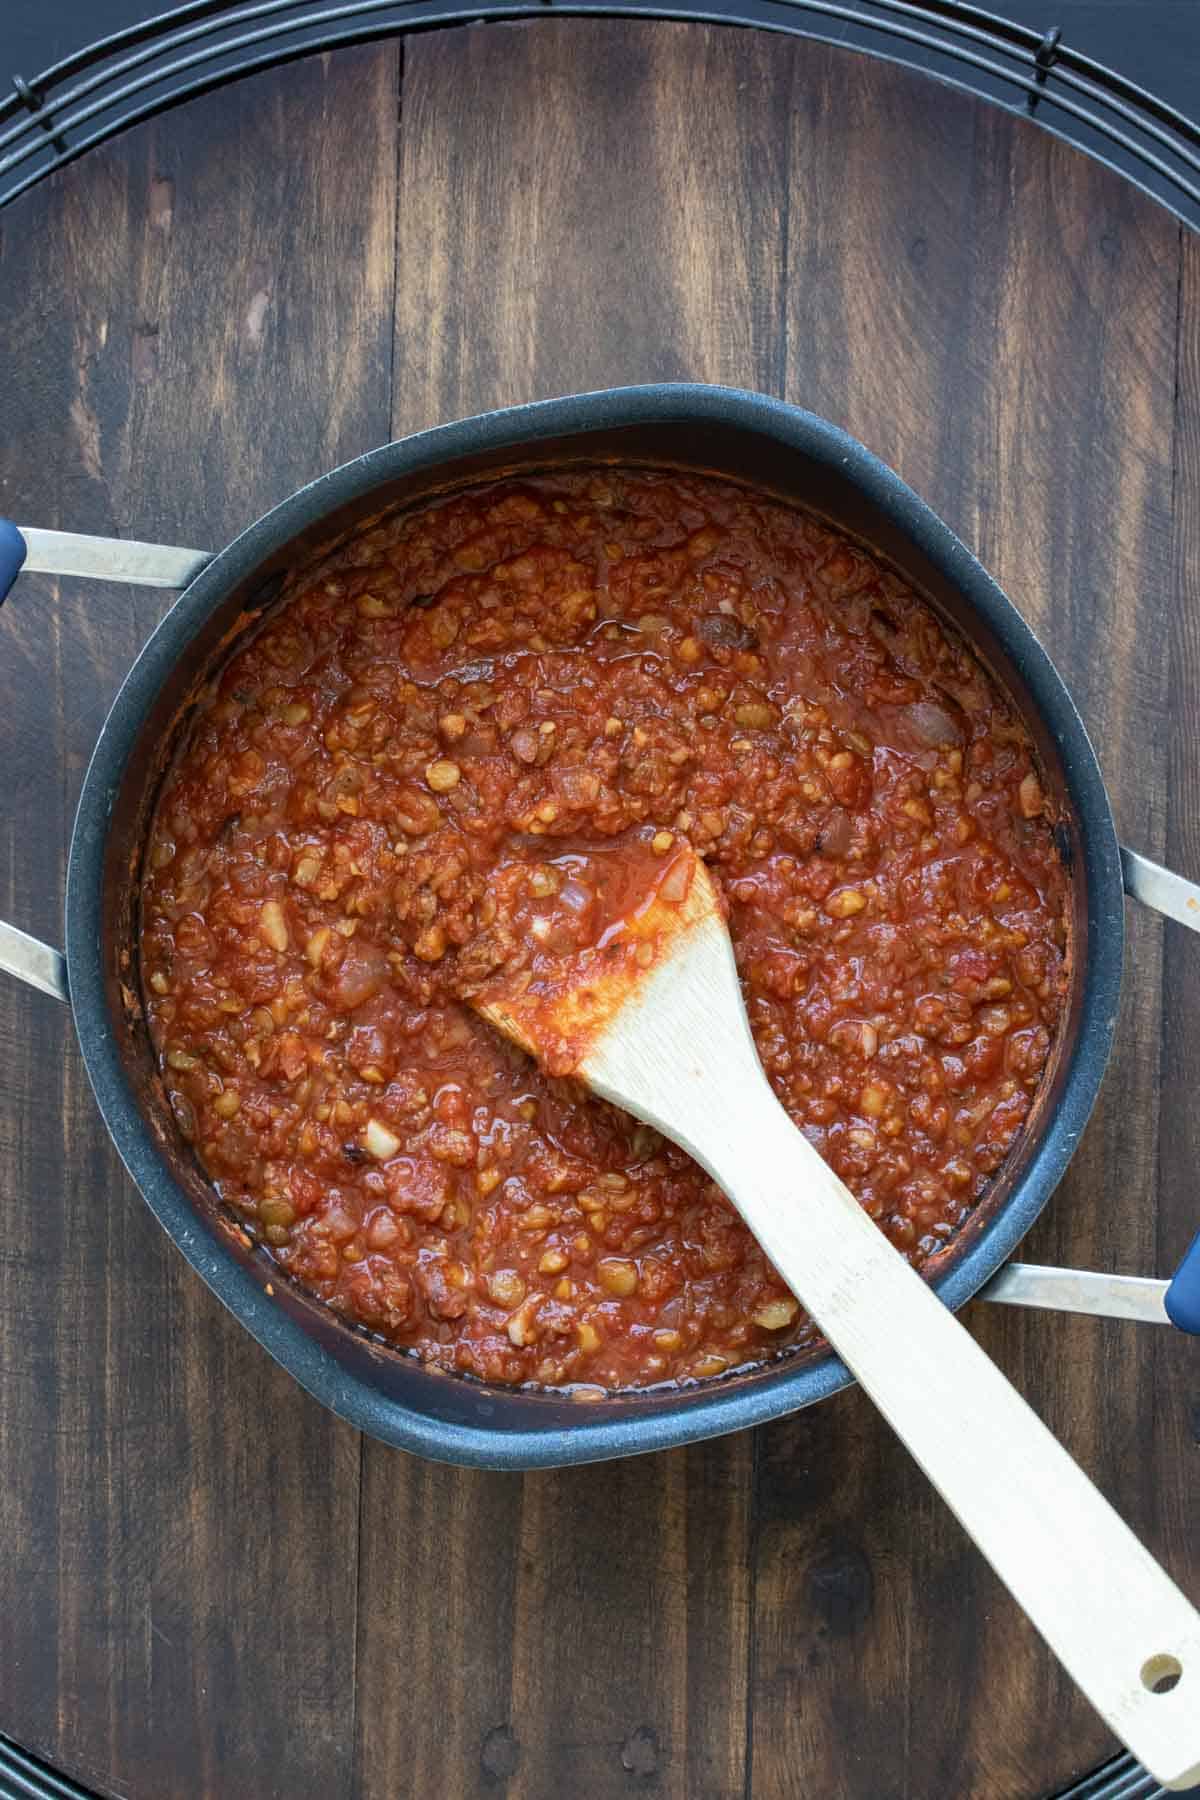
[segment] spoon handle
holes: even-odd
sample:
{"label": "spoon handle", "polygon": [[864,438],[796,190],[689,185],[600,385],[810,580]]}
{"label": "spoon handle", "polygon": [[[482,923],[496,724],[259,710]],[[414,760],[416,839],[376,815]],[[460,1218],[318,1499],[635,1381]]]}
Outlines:
{"label": "spoon handle", "polygon": [[1200,1616],[992,1361],[888,1241],[787,1117],[758,1071],[738,1069],[735,1112],[728,1093],[709,1095],[709,1126],[693,1130],[695,1150],[728,1193],[776,1267],[821,1327],[1096,1709],[1156,1778],[1168,1787],[1188,1786],[1200,1778]]}
{"label": "spoon handle", "polygon": [[1183,1788],[1200,1779],[1200,1615],[969,1334],[893,1246],[787,1116],[763,1074],[743,1005],[730,940],[706,880],[697,870],[673,943],[634,991],[615,994],[611,1022],[588,1043],[578,1068],[593,1089],[669,1135],[704,1166],[730,1197],[778,1271],[831,1341],[1097,1711],[1162,1785]]}

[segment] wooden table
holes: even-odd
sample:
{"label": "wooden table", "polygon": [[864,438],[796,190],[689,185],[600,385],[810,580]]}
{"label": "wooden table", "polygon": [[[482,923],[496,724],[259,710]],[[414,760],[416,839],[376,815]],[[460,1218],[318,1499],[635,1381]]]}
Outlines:
{"label": "wooden table", "polygon": [[[890,461],[977,549],[1045,639],[1093,731],[1127,841],[1200,873],[1200,246],[1165,211],[1036,127],[901,69],[777,36],[663,23],[549,20],[449,30],[320,58],[258,77],[138,129],[0,214],[0,510],[31,523],[214,547],[306,478],[391,436],[500,403],[628,381],[693,377],[781,393],[842,423]],[[425,1465],[362,1439],[307,1398],[225,1314],[162,1236],[121,1171],[94,1112],[66,1013],[6,983],[0,1007],[0,1730],[106,1793],[144,1800],[191,1797],[709,1797],[999,1800],[1049,1793],[1116,1748],[860,1396],[853,1392],[770,1428],[668,1455],[522,1479]],[[1199,1221],[1200,953],[1195,942],[1134,914],[1123,1012],[1104,1098],[1063,1188],[1026,1245],[1030,1259],[1167,1273]],[[1200,1348],[1164,1330],[973,1306],[967,1320],[1183,1585],[1200,1596]],[[27,579],[0,618],[0,914],[56,938],[70,809],[105,706],[163,604],[144,593]]]}

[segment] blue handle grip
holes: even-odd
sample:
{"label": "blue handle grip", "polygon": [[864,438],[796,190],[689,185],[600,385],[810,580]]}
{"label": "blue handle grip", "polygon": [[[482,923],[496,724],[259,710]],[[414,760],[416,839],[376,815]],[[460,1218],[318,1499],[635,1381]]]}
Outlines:
{"label": "blue handle grip", "polygon": [[1,607],[26,558],[27,548],[24,538],[16,526],[0,518],[0,605]]}
{"label": "blue handle grip", "polygon": [[1164,1298],[1165,1309],[1172,1323],[1187,1333],[1200,1335],[1200,1232],[1193,1240],[1172,1280]]}

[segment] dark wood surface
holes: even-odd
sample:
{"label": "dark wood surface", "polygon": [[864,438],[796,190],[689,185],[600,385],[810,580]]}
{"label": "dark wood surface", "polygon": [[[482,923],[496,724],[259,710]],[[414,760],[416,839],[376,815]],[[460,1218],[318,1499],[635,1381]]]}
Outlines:
{"label": "dark wood surface", "polygon": [[[1200,246],[1153,203],[1033,127],[905,71],[777,37],[680,25],[552,20],[434,33],[266,74],[135,131],[0,214],[0,511],[36,524],[215,546],[307,477],[390,436],[492,405],[621,381],[698,377],[784,394],[844,424],[896,466],[983,556],[1045,639],[1092,729],[1126,839],[1200,874]],[[1013,1800],[1050,1793],[1115,1748],[857,1392],[765,1429],[665,1456],[525,1479],[427,1466],[357,1437],[298,1390],[222,1311],[157,1231],[97,1122],[65,1013],[8,983],[0,997],[0,1729],[106,1793],[137,1799],[456,1796],[804,1800]],[[1200,949],[1132,915],[1125,1000],[1106,1092],[1067,1181],[1025,1246],[1030,1259],[1166,1273],[1197,1223]],[[1200,1595],[1200,1350],[1163,1330],[972,1306],[966,1319],[1189,1592]],[[28,578],[0,617],[0,916],[56,937],[70,809],[104,708],[163,603],[143,593]]]}

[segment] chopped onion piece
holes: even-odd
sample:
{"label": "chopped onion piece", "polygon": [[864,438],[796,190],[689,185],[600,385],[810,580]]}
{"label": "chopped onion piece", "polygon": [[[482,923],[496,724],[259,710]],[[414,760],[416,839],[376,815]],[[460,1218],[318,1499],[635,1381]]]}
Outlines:
{"label": "chopped onion piece", "polygon": [[397,1154],[401,1148],[401,1142],[393,1133],[377,1120],[373,1118],[367,1124],[364,1136],[365,1148],[377,1160],[383,1161]]}

